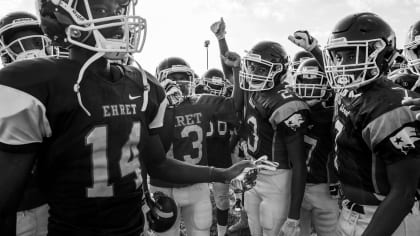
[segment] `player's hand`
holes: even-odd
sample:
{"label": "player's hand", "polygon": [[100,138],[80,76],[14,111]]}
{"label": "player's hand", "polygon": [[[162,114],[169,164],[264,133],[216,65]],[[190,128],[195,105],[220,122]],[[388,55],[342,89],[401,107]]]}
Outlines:
{"label": "player's hand", "polygon": [[329,189],[330,195],[332,199],[339,199],[340,197],[340,187],[339,183],[330,183],[329,185]]}
{"label": "player's hand", "polygon": [[[420,98],[409,98],[402,100],[402,105],[404,105],[409,106],[412,111],[420,111]],[[416,119],[419,120],[420,120],[420,113],[416,114]]]}
{"label": "player's hand", "polygon": [[167,98],[170,105],[174,106],[178,105],[182,102],[184,98],[182,94],[182,92],[178,85],[173,81],[169,79],[166,79],[161,82],[162,87],[165,89],[166,95]]}
{"label": "player's hand", "polygon": [[242,173],[237,176],[233,179],[232,179],[230,183],[230,187],[235,191],[243,192],[247,191],[251,189],[255,186],[257,177],[259,170],[258,168],[245,168],[242,172]]}
{"label": "player's hand", "polygon": [[241,174],[245,168],[251,168],[255,167],[252,161],[244,160],[241,161],[224,170],[224,175],[225,181],[226,183],[230,183],[231,180]]}
{"label": "player's hand", "polygon": [[210,28],[211,30],[219,40],[225,38],[226,30],[226,25],[222,17],[219,21],[213,23]]}
{"label": "player's hand", "polygon": [[299,220],[298,220],[287,218],[287,220],[286,220],[281,228],[281,230],[279,236],[298,236],[300,235],[300,231]]}
{"label": "player's hand", "polygon": [[316,38],[312,37],[307,30],[297,30],[299,31],[295,31],[293,35],[289,35],[288,38],[288,39],[296,45],[304,49],[309,52],[313,50],[317,45],[318,47],[318,42]]}
{"label": "player's hand", "polygon": [[235,68],[240,68],[241,63],[241,59],[240,55],[235,52],[228,51],[224,54],[226,55],[221,55],[221,57],[223,61],[224,64],[230,67]]}

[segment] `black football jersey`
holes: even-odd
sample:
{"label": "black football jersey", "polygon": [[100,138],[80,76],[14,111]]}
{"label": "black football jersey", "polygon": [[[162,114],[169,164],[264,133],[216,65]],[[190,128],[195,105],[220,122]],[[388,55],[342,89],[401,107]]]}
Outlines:
{"label": "black football jersey", "polygon": [[[210,128],[210,122],[214,119],[231,123],[237,120],[234,107],[233,99],[207,94],[202,94],[189,97],[180,104],[174,107],[168,107],[165,113],[164,126],[159,131],[160,136],[165,149],[167,158],[173,158],[194,165],[208,165],[207,152],[208,149],[206,140],[206,136]],[[155,186],[162,187],[180,187],[186,185],[181,185],[170,183],[153,178],[152,177],[150,183]]]}
{"label": "black football jersey", "polygon": [[233,125],[225,121],[222,121],[214,119],[211,120],[209,129],[206,135],[207,149],[208,165],[220,168],[226,168],[231,166],[232,162],[230,150],[231,150],[230,141],[232,135],[233,129]]}
{"label": "black football jersey", "polygon": [[311,107],[310,117],[306,133],[304,139],[308,154],[307,159],[307,166],[308,170],[307,175],[307,183],[319,184],[320,183],[328,183],[327,166],[328,158],[332,151],[333,147],[332,127],[334,110],[333,107],[324,107],[323,102]]}
{"label": "black football jersey", "polygon": [[[142,227],[143,216],[140,207],[142,178],[140,172],[140,155],[150,131],[162,125],[166,101],[164,91],[150,75],[146,76],[136,69],[128,66],[111,67],[113,72],[119,73],[120,79],[113,82],[87,69],[80,85],[80,97],[75,93],[74,88],[82,65],[76,61],[65,59],[36,59],[11,64],[0,71],[0,101],[2,109],[0,116],[0,150],[8,152],[36,152],[39,157],[38,162],[39,171],[50,207],[49,235],[66,235],[71,232],[75,235],[137,235]],[[163,161],[156,157],[156,162]],[[87,112],[82,109],[82,105],[86,108]]]}
{"label": "black football jersey", "polygon": [[419,158],[420,146],[420,122],[416,120],[414,111],[410,110],[408,106],[402,106],[401,101],[406,97],[418,98],[420,95],[402,88],[389,80],[381,78],[364,87],[357,93],[344,90],[337,95],[337,107],[334,127],[335,131],[335,155],[334,165],[337,171],[339,180],[343,183],[373,193],[384,196],[388,194],[390,188],[387,175],[386,166],[408,158]]}
{"label": "black football jersey", "polygon": [[306,103],[299,98],[291,91],[286,88],[281,84],[270,90],[262,92],[245,93],[245,121],[244,121],[248,151],[250,155],[257,159],[263,155],[267,155],[269,160],[279,162],[279,168],[290,169],[287,151],[282,137],[295,133],[298,129],[304,129],[307,124],[307,114],[309,109]]}

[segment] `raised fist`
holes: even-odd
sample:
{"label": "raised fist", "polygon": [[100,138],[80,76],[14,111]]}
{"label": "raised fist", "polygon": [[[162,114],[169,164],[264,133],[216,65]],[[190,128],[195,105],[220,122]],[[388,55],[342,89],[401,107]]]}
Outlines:
{"label": "raised fist", "polygon": [[222,17],[220,20],[212,24],[210,28],[211,30],[219,40],[225,38],[226,30],[226,25]]}
{"label": "raised fist", "polygon": [[318,40],[311,36],[307,30],[297,30],[299,31],[295,31],[293,35],[289,35],[288,38],[288,39],[296,45],[304,49],[309,52],[313,50],[317,45],[318,47]]}

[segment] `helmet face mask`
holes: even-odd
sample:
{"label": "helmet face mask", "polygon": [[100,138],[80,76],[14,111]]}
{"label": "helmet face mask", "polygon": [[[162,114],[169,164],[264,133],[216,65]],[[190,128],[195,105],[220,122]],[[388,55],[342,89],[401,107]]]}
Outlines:
{"label": "helmet face mask", "polygon": [[328,76],[330,85],[333,89],[342,88],[350,89],[353,88],[357,88],[371,82],[374,79],[380,75],[380,69],[376,62],[378,56],[384,49],[386,45],[382,39],[378,39],[363,41],[348,41],[344,38],[329,43],[326,47],[324,52],[325,68],[326,73]]}
{"label": "helmet face mask", "polygon": [[[145,19],[135,15],[135,10],[136,0],[68,0],[64,1],[48,0],[37,0],[40,12],[41,19],[46,18],[41,23],[49,37],[62,46],[68,47],[72,45],[77,46],[92,51],[105,53],[104,57],[113,60],[120,60],[125,58],[127,54],[139,52],[142,50],[145,41],[146,31],[146,23]],[[56,30],[59,25],[60,30]]]}
{"label": "helmet face mask", "polygon": [[[410,39],[410,35],[408,41],[404,46],[404,53],[407,60],[407,65],[411,72],[415,74],[420,76],[420,32],[415,32],[419,35],[412,36],[412,39]],[[413,28],[409,30],[413,31]]]}
{"label": "helmet face mask", "polygon": [[188,96],[192,95],[194,90],[194,86],[193,81],[194,73],[191,68],[181,65],[175,65],[170,68],[166,69],[165,69],[159,72],[158,77],[158,81],[161,82],[167,79],[171,80],[171,81],[175,82],[181,91],[183,96]]}
{"label": "helmet face mask", "polygon": [[262,59],[260,55],[256,54],[248,53],[242,60],[239,80],[241,89],[249,91],[258,91],[269,90],[273,88],[275,84],[274,79],[277,74],[284,71],[284,67],[282,63],[273,63],[269,61]]}
{"label": "helmet face mask", "polygon": [[226,84],[223,78],[219,77],[213,77],[211,78],[205,78],[204,81],[205,86],[207,86],[209,93],[218,96],[222,96],[225,94],[226,90]]}
{"label": "helmet face mask", "polygon": [[1,20],[0,33],[0,54],[3,64],[6,65],[14,61],[18,61],[23,60],[42,57],[55,57],[55,51],[51,44],[51,40],[42,33],[39,23],[35,16],[24,12],[15,12],[6,16]]}
{"label": "helmet face mask", "polygon": [[248,91],[263,91],[272,89],[278,83],[280,83],[285,76],[289,65],[289,57],[283,47],[278,43],[271,41],[263,41],[258,43],[242,58],[241,65],[241,69],[239,75],[239,85],[241,89]]}
{"label": "helmet face mask", "polygon": [[309,59],[301,63],[298,69],[294,75],[295,82],[292,86],[297,95],[303,99],[307,100],[311,100],[322,101],[328,98],[329,88],[327,79],[325,75],[322,71],[317,62],[316,59]]}
{"label": "helmet face mask", "polygon": [[212,94],[218,96],[225,96],[226,94],[228,82],[225,80],[225,76],[224,74],[221,70],[214,68],[207,70],[203,75],[201,79],[197,79],[196,82],[196,88],[199,88],[199,86],[203,86],[202,90],[205,90],[201,92]]}

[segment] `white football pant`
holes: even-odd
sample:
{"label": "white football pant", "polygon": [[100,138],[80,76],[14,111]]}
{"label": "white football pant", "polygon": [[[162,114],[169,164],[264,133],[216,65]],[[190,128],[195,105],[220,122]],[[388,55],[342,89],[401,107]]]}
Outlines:
{"label": "white football pant", "polygon": [[33,209],[17,212],[17,216],[16,235],[19,236],[46,236],[48,229],[48,222],[49,212],[48,214],[49,206],[46,204]]}
{"label": "white football pant", "polygon": [[[347,206],[348,200],[343,200],[343,207],[339,217],[338,226],[337,224],[338,235],[343,236],[360,236],[364,231],[367,227],[373,216],[378,206],[371,206],[361,205],[363,208],[364,214],[361,214],[351,209]],[[419,203],[416,201],[412,209],[412,213],[408,214],[400,225],[392,235],[393,236],[420,236],[420,226]],[[382,222],[385,224],[387,222]]]}
{"label": "white football pant", "polygon": [[291,170],[280,169],[270,173],[267,171],[260,172],[257,177],[256,184],[253,188],[245,193],[244,207],[248,215],[248,222],[250,230],[252,236],[278,236],[278,235],[283,224],[286,220],[288,215],[291,192]]}
{"label": "white football pant", "polygon": [[310,236],[313,227],[318,236],[331,236],[336,235],[336,228],[338,220],[339,212],[339,208],[337,199],[332,199],[329,192],[329,187],[326,183],[324,184],[306,184],[304,196],[302,203],[300,218],[301,236]]}

